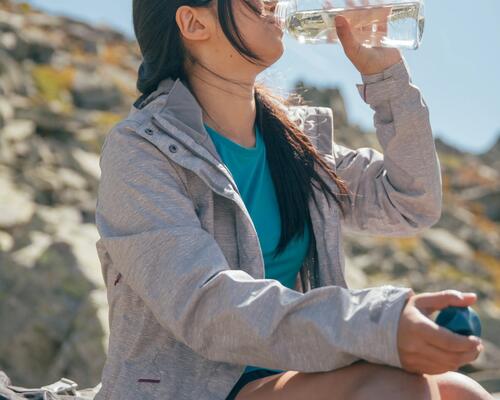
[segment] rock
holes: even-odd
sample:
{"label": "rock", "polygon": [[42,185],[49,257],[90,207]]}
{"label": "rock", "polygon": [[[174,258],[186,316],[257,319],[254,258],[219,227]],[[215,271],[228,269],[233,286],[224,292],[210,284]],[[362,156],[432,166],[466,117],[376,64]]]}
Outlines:
{"label": "rock", "polygon": [[106,132],[110,129],[106,127],[101,133],[97,128],[86,128],[78,130],[75,135],[75,139],[78,141],[82,148],[91,153],[96,154],[100,154],[101,150],[103,144],[104,136],[102,132]]}
{"label": "rock", "polygon": [[346,256],[345,261],[345,278],[349,288],[355,289],[362,288],[366,287],[367,283],[367,278],[365,274],[360,267],[355,264],[352,259]]}
{"label": "rock", "polygon": [[62,141],[67,141],[71,139],[73,132],[81,128],[81,124],[66,115],[52,111],[50,108],[43,106],[36,106],[25,109],[16,109],[16,117],[33,121],[36,126],[36,133],[44,137],[52,137]]}
{"label": "rock", "polygon": [[500,391],[500,349],[492,343],[483,339],[485,350],[481,353],[477,359],[470,364],[463,366],[460,370],[476,381],[487,390],[490,392],[495,392]]}
{"label": "rock", "polygon": [[11,382],[10,378],[6,375],[4,371],[0,371],[0,387],[3,386],[7,386],[11,385],[12,382]]}
{"label": "rock", "polygon": [[35,207],[31,195],[15,187],[10,177],[0,174],[0,186],[2,189],[0,192],[0,229],[10,228],[25,224],[30,220],[34,212]]}
{"label": "rock", "polygon": [[107,299],[105,290],[93,290],[89,294],[79,308],[71,328],[71,333],[62,346],[50,368],[49,374],[52,376],[71,376],[84,387],[93,385],[101,379],[101,369],[104,364],[108,346],[107,338],[109,334],[108,330]]}
{"label": "rock", "polygon": [[444,153],[455,156],[459,156],[460,157],[464,155],[464,152],[461,151],[446,141],[444,138],[440,137],[436,137],[435,139],[435,143],[436,149],[439,153]]}
{"label": "rock", "polygon": [[88,152],[78,148],[73,148],[71,154],[76,163],[79,168],[89,176],[95,179],[99,181],[101,172],[99,164],[99,156],[93,153]]}
{"label": "rock", "polygon": [[35,128],[35,123],[30,120],[10,120],[3,128],[0,132],[0,135],[3,135],[7,140],[14,141],[20,141],[24,140],[34,134]]}
{"label": "rock", "polygon": [[24,17],[20,13],[14,12],[11,1],[5,0],[0,0],[0,24],[3,25],[14,28],[21,28],[23,25]]}
{"label": "rock", "polygon": [[357,268],[367,275],[371,275],[376,274],[382,271],[382,259],[378,255],[372,254],[363,254],[365,255],[357,256],[351,259],[352,264],[356,265],[356,269]]}
{"label": "rock", "polygon": [[[56,370],[57,376],[52,371],[64,345],[74,332],[74,325],[83,306],[88,302],[92,292],[97,289],[94,284],[87,279],[71,246],[62,242],[54,242],[41,254],[33,268],[27,270],[0,253],[0,300],[0,316],[2,321],[8,320],[9,324],[0,324],[0,356],[2,360],[9,360],[9,374],[14,382],[27,386],[38,386],[59,379],[60,370]],[[86,321],[89,325],[102,323],[102,317],[97,309],[93,314],[90,309],[86,314]],[[74,350],[66,353],[67,360],[81,358]],[[84,340],[102,342],[102,333]],[[99,332],[94,329],[91,334],[95,334]],[[89,374],[96,372],[88,370]],[[85,336],[84,330],[81,335]]]}
{"label": "rock", "polygon": [[[485,371],[480,371],[472,373],[466,373],[468,376],[477,382],[486,390],[490,393],[496,392],[500,391],[500,375],[497,371],[491,370]],[[496,399],[497,397],[493,397]]]}
{"label": "rock", "polygon": [[500,379],[500,348],[493,343],[486,339],[482,338],[482,341],[484,345],[484,351],[480,354],[478,358],[469,365],[476,370],[497,370],[498,374],[498,378]]}
{"label": "rock", "polygon": [[332,108],[334,115],[335,126],[338,127],[346,126],[348,123],[348,119],[344,100],[339,88],[331,88],[319,89],[315,87],[308,86],[302,81],[297,81],[294,88],[293,92],[299,94],[305,102],[302,104],[320,104]]}
{"label": "rock", "polygon": [[449,232],[443,229],[434,228],[425,231],[422,236],[422,238],[426,245],[430,247],[436,256],[454,260],[464,258],[470,258],[474,255],[472,249],[463,241],[457,238]]}
{"label": "rock", "polygon": [[51,205],[57,204],[61,191],[64,186],[57,175],[55,170],[45,165],[43,165],[38,168],[34,167],[25,168],[24,177],[25,181],[35,190],[35,200],[38,204]]}
{"label": "rock", "polygon": [[86,73],[82,71],[77,71],[73,88],[71,90],[73,98],[74,104],[78,107],[91,110],[109,110],[121,105],[123,100],[123,96],[116,86],[113,85],[106,81],[101,80],[98,75]]}
{"label": "rock", "polygon": [[408,275],[412,271],[417,271],[419,268],[418,262],[413,258],[403,253],[398,252],[391,258],[386,258],[382,263],[382,270],[395,278],[400,278]]}
{"label": "rock", "polygon": [[[25,15],[25,21],[27,25],[34,26],[39,28],[48,29],[63,29],[64,27],[61,20],[58,16],[52,15],[34,11],[33,13]],[[54,32],[49,32],[52,34]]]}
{"label": "rock", "polygon": [[4,50],[0,46],[0,94],[9,94],[15,92],[25,92],[24,81],[24,77],[18,65],[12,57]]}
{"label": "rock", "polygon": [[0,23],[0,43],[1,47],[7,51],[11,57],[18,61],[28,58],[29,54],[29,45],[26,40],[24,40],[20,31],[18,28],[5,21]]}
{"label": "rock", "polygon": [[6,98],[2,97],[0,97],[0,128],[2,128],[6,125],[7,121],[11,120],[14,116],[14,111],[11,104],[10,103]]}
{"label": "rock", "polygon": [[488,217],[490,219],[497,222],[500,222],[500,188],[494,189],[493,190],[486,188],[475,188],[474,190],[470,190],[464,193],[464,198],[469,201],[474,202],[480,204],[483,208],[485,213]]}
{"label": "rock", "polygon": [[27,24],[24,18],[16,23],[5,20],[5,15],[0,17],[0,45],[8,51],[12,57],[18,61],[28,59],[41,64],[49,64],[53,55],[55,50],[50,41],[47,40],[47,31],[38,26]]}
{"label": "rock", "polygon": [[13,248],[14,244],[14,240],[12,236],[8,233],[3,231],[0,231],[0,252],[8,252]]}
{"label": "rock", "polygon": [[75,88],[72,92],[73,96],[73,100],[76,106],[86,109],[93,109],[106,110],[118,106],[122,101],[120,93],[115,87],[89,87],[91,86],[84,87],[83,85],[78,88]]}
{"label": "rock", "polygon": [[81,213],[77,208],[66,206],[60,206],[52,207],[40,205],[36,208],[35,220],[30,230],[41,229],[50,236],[53,242],[63,242],[71,247],[72,255],[75,259],[78,265],[81,274],[97,288],[103,287],[104,283],[102,279],[100,268],[100,263],[95,248],[95,244],[99,237],[95,224],[83,223]]}
{"label": "rock", "polygon": [[31,29],[23,31],[24,39],[27,43],[28,47],[28,51],[27,58],[39,64],[50,64],[53,55],[55,51],[55,49],[50,42],[45,39],[46,32],[40,29],[36,29],[32,27]]}
{"label": "rock", "polygon": [[67,206],[61,206],[51,207],[39,205],[36,211],[37,216],[46,224],[45,231],[53,235],[57,233],[60,228],[62,221],[65,226],[79,226],[82,222],[80,213],[75,208]]}
{"label": "rock", "polygon": [[493,144],[490,149],[481,155],[480,156],[484,163],[493,166],[498,172],[500,165],[500,130],[497,135],[496,141]]}
{"label": "rock", "polygon": [[84,224],[78,225],[60,224],[55,235],[56,240],[63,241],[71,246],[75,258],[78,263],[80,272],[87,282],[91,282],[95,288],[103,288],[104,284],[99,266],[100,265],[95,246],[95,244],[99,237],[97,230],[94,224]]}
{"label": "rock", "polygon": [[68,168],[59,168],[57,171],[57,176],[65,186],[69,188],[78,190],[82,190],[86,189],[88,185],[86,179],[82,176],[73,170]]}
{"label": "rock", "polygon": [[30,244],[11,253],[12,259],[19,265],[21,265],[27,268],[32,268],[43,253],[49,246],[52,242],[51,236],[43,232],[35,231],[29,232]]}
{"label": "rock", "polygon": [[454,232],[460,229],[464,226],[471,226],[474,222],[474,216],[471,212],[464,208],[449,207],[444,203],[442,214],[440,219],[436,225],[432,228],[439,228]]}
{"label": "rock", "polygon": [[[99,37],[99,33],[95,31],[95,29],[87,24],[80,22],[75,23],[73,20],[70,24],[66,23],[65,27],[65,32],[73,41],[78,43],[83,51],[87,53],[96,54],[98,53],[98,44],[102,39],[102,37]],[[66,19],[67,23],[71,20]]]}

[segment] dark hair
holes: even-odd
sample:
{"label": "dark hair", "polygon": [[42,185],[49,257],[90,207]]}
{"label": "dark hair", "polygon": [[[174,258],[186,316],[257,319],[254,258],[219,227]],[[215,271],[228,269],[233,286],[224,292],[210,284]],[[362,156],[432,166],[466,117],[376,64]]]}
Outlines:
{"label": "dark hair", "polygon": [[[267,157],[277,196],[282,224],[281,237],[274,255],[280,254],[295,235],[303,235],[306,223],[312,228],[308,204],[309,199],[313,193],[313,179],[320,184],[320,188],[330,204],[325,191],[329,192],[344,214],[344,205],[313,168],[313,163],[318,163],[338,187],[341,195],[346,197],[350,202],[349,192],[346,184],[325,162],[308,137],[287,115],[279,105],[291,105],[290,101],[273,93],[262,84],[256,83],[255,88],[257,115],[257,122],[262,133],[267,151]],[[167,78],[180,79],[190,88],[189,80],[184,67],[184,62],[190,55],[183,46],[178,25],[175,20],[176,10],[181,6],[208,7],[214,0],[133,0],[133,18],[135,34],[144,59],[139,71],[137,89],[145,96],[155,90],[160,81]],[[232,8],[232,0],[218,0],[217,13],[222,30],[235,49],[244,57],[256,64],[260,64],[258,56],[245,46],[244,42],[237,29]],[[256,13],[261,13],[250,1],[241,0]]]}

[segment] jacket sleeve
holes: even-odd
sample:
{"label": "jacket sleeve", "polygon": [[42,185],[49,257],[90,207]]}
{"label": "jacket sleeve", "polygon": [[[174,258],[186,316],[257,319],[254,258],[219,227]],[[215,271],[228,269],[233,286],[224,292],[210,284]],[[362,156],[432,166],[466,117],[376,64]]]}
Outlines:
{"label": "jacket sleeve", "polygon": [[383,149],[383,154],[375,149],[367,147],[352,149],[333,142],[333,155],[327,154],[326,159],[346,182],[352,197],[352,207],[346,207],[347,214],[342,224],[346,231],[372,235],[405,236],[412,235],[435,224],[440,219],[442,199],[442,185],[439,159],[436,151],[429,118],[429,110],[418,88],[412,84],[405,58],[377,75],[362,75],[363,85],[357,85],[361,97],[375,111],[374,122],[377,137]]}
{"label": "jacket sleeve", "polygon": [[116,128],[109,133],[102,149],[100,163],[102,172],[96,209],[96,222],[100,237],[96,244],[101,260],[109,259],[113,267],[122,274],[122,280],[141,298],[163,328],[169,331],[174,338],[208,359],[245,365],[257,365],[273,369],[295,370],[307,372],[326,371],[346,366],[362,358],[372,362],[400,367],[397,345],[397,331],[401,311],[411,289],[389,285],[355,290],[334,286],[326,286],[303,293],[292,290],[273,279],[255,279],[243,270],[231,269],[214,236],[202,227],[192,200],[172,161],[136,131]]}

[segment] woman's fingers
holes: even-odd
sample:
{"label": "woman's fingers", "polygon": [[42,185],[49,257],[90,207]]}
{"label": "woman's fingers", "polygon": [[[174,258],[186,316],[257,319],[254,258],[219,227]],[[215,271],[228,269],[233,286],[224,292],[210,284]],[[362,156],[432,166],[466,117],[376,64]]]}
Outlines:
{"label": "woman's fingers", "polygon": [[440,373],[457,369],[477,358],[482,348],[481,340],[474,336],[466,336],[460,335],[438,325],[421,311],[429,312],[433,310],[444,308],[449,305],[460,305],[476,301],[474,296],[462,296],[460,292],[452,290],[434,293],[426,293],[410,296],[402,311],[398,332],[398,349],[402,367],[408,371],[422,373]]}
{"label": "woman's fingers", "polygon": [[430,315],[432,312],[443,309],[449,306],[465,307],[474,304],[477,298],[476,293],[464,293],[457,290],[450,289],[437,292],[423,293],[415,296],[414,303],[419,310],[426,315]]}
{"label": "woman's fingers", "polygon": [[434,346],[428,343],[427,349],[428,359],[432,360],[436,364],[449,369],[450,370],[455,370],[462,366],[467,364],[471,362],[477,358],[479,354],[482,349],[482,345],[476,346],[473,350],[461,352],[450,352]]}
{"label": "woman's fingers", "polygon": [[418,350],[408,351],[402,360],[402,364],[405,369],[412,372],[425,373],[432,374],[458,370],[460,367],[469,363],[476,359],[483,348],[481,345],[476,346],[473,350],[461,352],[455,352],[449,351],[436,347],[429,343],[422,342],[418,346]]}
{"label": "woman's fingers", "polygon": [[445,373],[451,371],[456,371],[456,369],[448,368],[450,367],[442,366],[437,364],[431,360],[425,359],[427,360],[422,360],[421,364],[417,367],[409,368],[404,370],[409,372],[421,374],[426,374],[433,375]]}
{"label": "woman's fingers", "polygon": [[480,339],[474,336],[466,336],[455,333],[446,328],[438,325],[433,321],[429,320],[428,323],[422,326],[421,334],[425,341],[436,347],[452,352],[458,352],[471,351],[478,345],[481,343]]}
{"label": "woman's fingers", "polygon": [[335,18],[336,31],[339,39],[343,48],[345,53],[349,59],[353,60],[359,52],[361,46],[352,32],[350,23],[347,18],[338,14]]}

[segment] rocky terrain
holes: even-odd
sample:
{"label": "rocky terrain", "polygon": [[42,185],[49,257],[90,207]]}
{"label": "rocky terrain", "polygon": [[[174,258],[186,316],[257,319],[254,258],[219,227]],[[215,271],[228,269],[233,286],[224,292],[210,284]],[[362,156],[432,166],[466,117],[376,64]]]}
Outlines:
{"label": "rocky terrain", "polygon": [[[63,376],[76,381],[81,388],[95,386],[99,381],[108,343],[107,300],[95,247],[98,236],[94,222],[96,191],[100,175],[99,154],[104,137],[112,125],[124,116],[137,96],[135,84],[140,57],[136,44],[117,32],[64,17],[47,15],[24,4],[0,0],[0,369],[5,371],[15,385],[36,387],[56,381]],[[453,288],[476,292],[479,298],[476,309],[482,316],[486,351],[477,361],[463,369],[491,391],[500,391],[500,212],[499,208],[500,140],[482,156],[464,153],[437,139],[445,192],[443,216],[437,225],[415,237],[393,238],[363,236],[347,237],[344,244],[351,287],[365,287],[388,283],[412,286],[416,292]],[[336,141],[351,148],[369,146],[381,150],[375,135],[349,123],[342,96],[338,89],[308,88],[303,97],[312,104],[331,106],[335,113]],[[300,81],[296,90],[303,91]]]}

